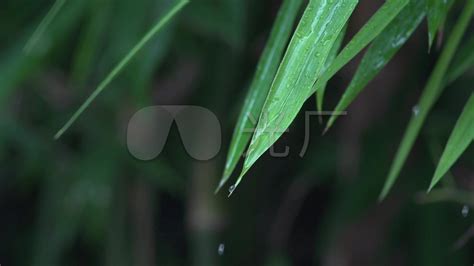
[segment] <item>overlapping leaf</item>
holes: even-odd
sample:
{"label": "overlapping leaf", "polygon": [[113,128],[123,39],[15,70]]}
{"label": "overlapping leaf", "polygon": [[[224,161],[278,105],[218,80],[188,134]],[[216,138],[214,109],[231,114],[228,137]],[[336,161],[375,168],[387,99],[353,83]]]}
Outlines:
{"label": "overlapping leaf", "polygon": [[[358,68],[354,77],[334,110],[335,113],[345,110],[365,87],[386,65],[406,42],[421,22],[425,16],[425,0],[411,0],[409,4],[405,7],[386,29],[375,39],[362,60]],[[334,114],[327,123],[326,130],[331,127],[337,118]]]}
{"label": "overlapping leaf", "polygon": [[[351,40],[344,48],[331,65],[317,81],[313,88],[313,92],[318,91],[325,86],[326,83],[341,69],[379,35],[385,28],[399,13],[404,7],[408,4],[409,0],[388,0],[371,18],[355,36]],[[322,98],[323,94],[318,94],[320,103],[319,106],[322,107],[323,98]]]}
{"label": "overlapping leaf", "polygon": [[[347,29],[347,25],[346,23],[346,27],[342,30],[337,39],[333,47],[330,52],[325,64],[325,67],[323,72],[325,71],[329,68],[336,58],[339,52],[343,42]],[[323,107],[323,101],[327,82],[323,83],[321,87],[316,94],[316,98],[317,108],[318,111],[322,111]]]}
{"label": "overlapping leaf", "polygon": [[470,145],[474,139],[474,94],[471,94],[469,99],[465,106],[463,111],[454,128],[449,139],[441,157],[431,183],[429,189],[429,191],[434,187],[449,170],[452,166],[466,149]]}
{"label": "overlapping leaf", "polygon": [[428,24],[429,44],[430,49],[435,38],[437,32],[444,23],[449,10],[454,0],[427,0],[428,20]]}
{"label": "overlapping leaf", "polygon": [[441,55],[428,81],[420,98],[416,114],[411,119],[408,126],[391,167],[386,181],[379,199],[383,199],[387,195],[397,178],[403,165],[404,164],[409,153],[430,110],[439,97],[444,87],[444,82],[447,70],[473,15],[474,9],[474,1],[467,1],[464,10],[451,34]]}
{"label": "overlapping leaf", "polygon": [[243,176],[256,161],[282,134],[289,126],[310,94],[313,85],[324,66],[329,53],[342,29],[352,13],[358,1],[356,0],[339,1],[311,0],[308,5],[297,28],[275,77],[261,113],[256,129],[250,144],[242,173],[234,187],[240,183]]}
{"label": "overlapping leaf", "polygon": [[264,103],[276,72],[283,56],[284,50],[291,35],[294,23],[303,2],[302,0],[285,0],[282,5],[276,19],[268,41],[257,66],[256,72],[251,84],[235,128],[227,157],[227,160],[222,178],[218,186],[217,191],[221,188],[230,177],[247,146],[250,140],[251,136],[249,129],[253,128],[255,121],[261,112]]}

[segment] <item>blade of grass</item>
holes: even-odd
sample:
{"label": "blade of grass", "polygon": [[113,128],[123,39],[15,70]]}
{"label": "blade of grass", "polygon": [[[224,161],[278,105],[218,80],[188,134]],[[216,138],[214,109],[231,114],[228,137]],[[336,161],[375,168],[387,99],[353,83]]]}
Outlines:
{"label": "blade of grass", "polygon": [[24,53],[28,54],[29,53],[30,53],[33,48],[44,33],[46,29],[51,23],[61,9],[64,5],[66,1],[67,0],[56,0],[56,1],[43,19],[38,26],[24,47]]}
{"label": "blade of grass", "polygon": [[386,196],[395,182],[420,130],[427,115],[436,101],[439,97],[444,87],[443,82],[448,68],[473,15],[474,11],[474,1],[467,1],[464,9],[460,17],[449,38],[432,73],[421,96],[418,106],[419,112],[411,118],[407,129],[405,133],[389,172],[387,179],[380,195],[379,200],[383,200]]}
{"label": "blade of grass", "polygon": [[444,23],[450,8],[454,0],[427,0],[428,20],[428,24],[429,46],[429,50],[431,50],[432,44],[436,36],[437,32]]}
{"label": "blade of grass", "polygon": [[[327,70],[334,61],[340,51],[347,29],[347,23],[346,25],[339,35],[338,39],[337,39],[335,44],[332,48],[327,59],[325,64],[325,68],[322,72],[327,71]],[[323,110],[323,103],[324,95],[327,83],[326,81],[325,83],[321,85],[321,87],[316,94],[316,97],[317,109],[320,112],[324,111]]]}
{"label": "blade of grass", "polygon": [[442,155],[440,159],[436,170],[429,187],[428,192],[432,190],[434,187],[449,170],[451,167],[472,142],[474,138],[474,94],[471,95],[450,136],[447,143]]}
{"label": "blade of grass", "polygon": [[292,38],[285,55],[275,77],[261,113],[255,132],[252,138],[242,172],[231,191],[235,189],[241,181],[244,175],[257,160],[283,133],[290,125],[309,96],[313,85],[324,66],[327,57],[337,38],[353,11],[358,2],[357,0],[333,1],[311,0],[308,5]]}
{"label": "blade of grass", "polygon": [[158,21],[152,29],[146,33],[146,34],[114,68],[98,86],[93,92],[79,108],[61,129],[55,134],[54,138],[56,139],[60,138],[63,133],[70,127],[92,102],[107,86],[123,69],[130,61],[150,40],[153,36],[177,14],[189,1],[187,0],[181,0],[162,18]]}
{"label": "blade of grass", "polygon": [[[381,33],[385,28],[399,13],[404,7],[408,4],[409,0],[388,0],[370,19],[356,35],[351,40],[344,48],[331,65],[321,76],[314,85],[313,92],[317,92],[341,69]],[[321,107],[322,105],[322,99],[321,101]]]}
{"label": "blade of grass", "polygon": [[[412,0],[387,27],[374,41],[363,58],[351,82],[333,112],[337,113],[345,110],[350,104],[376,75],[388,64],[393,57],[406,42],[419,25],[425,16],[425,2],[421,0]],[[330,128],[339,116],[332,115],[327,123],[325,131]]]}
{"label": "blade of grass", "polygon": [[251,84],[233,134],[223,175],[215,192],[220,190],[230,177],[249,142],[251,137],[251,132],[247,132],[253,127],[252,122],[252,118],[258,118],[271,86],[274,77],[282,58],[284,51],[289,39],[297,16],[303,2],[302,0],[285,0],[282,5],[276,19],[268,41],[257,66],[256,72]]}

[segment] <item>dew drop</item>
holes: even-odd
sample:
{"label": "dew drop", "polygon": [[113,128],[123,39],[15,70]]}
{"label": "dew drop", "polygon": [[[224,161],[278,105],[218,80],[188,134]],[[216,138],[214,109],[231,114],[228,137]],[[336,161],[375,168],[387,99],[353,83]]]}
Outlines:
{"label": "dew drop", "polygon": [[464,218],[468,216],[470,209],[469,211],[469,206],[465,205],[464,205],[462,209],[461,213]]}
{"label": "dew drop", "polygon": [[224,242],[223,244],[222,242],[220,245],[219,243],[218,250],[218,255],[221,256],[224,254],[225,246]]}
{"label": "dew drop", "polygon": [[417,105],[413,107],[412,110],[414,116],[418,116],[418,115],[420,111],[420,109]]}
{"label": "dew drop", "polygon": [[231,185],[228,190],[230,192],[228,193],[233,193],[233,192],[235,189],[235,185]]}

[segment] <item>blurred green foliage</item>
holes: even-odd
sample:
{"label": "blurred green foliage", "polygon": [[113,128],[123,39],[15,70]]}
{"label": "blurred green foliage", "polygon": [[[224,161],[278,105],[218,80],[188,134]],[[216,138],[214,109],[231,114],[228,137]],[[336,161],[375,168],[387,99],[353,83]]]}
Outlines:
{"label": "blurred green foliage", "polygon": [[[281,1],[223,0],[194,0],[144,48],[60,140],[54,141],[53,135],[111,70],[152,26],[175,4],[175,0],[71,0],[66,2],[28,54],[24,52],[24,46],[55,1],[49,0],[3,0],[0,7],[0,129],[0,265],[7,265],[269,265],[471,265],[474,260],[469,232],[474,214],[462,214],[463,205],[473,207],[474,151],[471,144],[451,170],[452,179],[428,196],[424,193],[444,147],[472,89],[472,70],[449,85],[434,107],[392,194],[381,204],[376,201],[405,125],[442,48],[433,47],[428,55],[426,26],[420,28],[354,104],[347,117],[339,118],[334,130],[321,138],[322,127],[311,121],[311,141],[304,159],[297,156],[305,130],[304,114],[297,117],[290,130],[275,146],[279,150],[291,146],[289,158],[272,158],[266,155],[256,164],[233,197],[213,193],[225,163],[225,153],[257,63],[271,29]],[[162,155],[150,162],[137,161],[127,151],[125,141],[127,121],[138,109],[153,104],[190,104],[206,106],[219,116],[223,130],[223,151],[210,162],[197,162],[187,156],[174,129]],[[349,35],[353,36],[373,12],[375,1],[361,0],[349,24]],[[343,72],[328,84],[324,106],[334,106],[349,80]],[[445,31],[452,29],[464,3],[456,0],[446,20]],[[454,59],[471,58],[468,39],[473,33],[472,22],[462,44],[464,48]],[[314,110],[315,102],[308,102],[302,110]],[[219,256],[218,246],[225,243],[225,252]]]}

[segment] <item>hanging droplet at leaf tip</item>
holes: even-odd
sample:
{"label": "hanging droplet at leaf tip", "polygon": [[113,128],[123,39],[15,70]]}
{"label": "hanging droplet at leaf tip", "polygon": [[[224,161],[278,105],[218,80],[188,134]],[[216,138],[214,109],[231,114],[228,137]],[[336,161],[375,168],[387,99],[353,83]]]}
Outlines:
{"label": "hanging droplet at leaf tip", "polygon": [[229,197],[232,195],[235,190],[236,186],[237,188],[237,183],[235,184],[230,186],[228,190],[229,193],[228,196]]}

